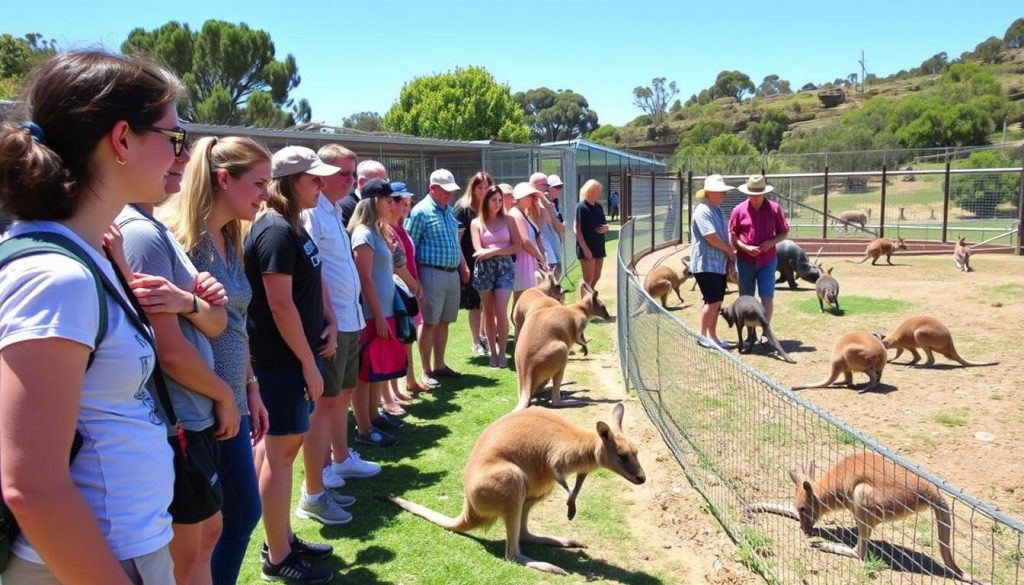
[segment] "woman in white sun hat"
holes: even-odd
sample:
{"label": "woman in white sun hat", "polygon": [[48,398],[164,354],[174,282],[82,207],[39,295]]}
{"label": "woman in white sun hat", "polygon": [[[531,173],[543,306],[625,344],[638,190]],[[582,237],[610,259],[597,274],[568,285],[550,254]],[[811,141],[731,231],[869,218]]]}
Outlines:
{"label": "woman in white sun hat", "polygon": [[725,218],[720,206],[727,192],[735,188],[726,184],[720,174],[712,174],[705,179],[703,188],[696,195],[702,200],[694,210],[691,227],[693,241],[690,268],[701,290],[704,303],[701,313],[701,344],[707,347],[715,346],[730,350],[734,345],[718,338],[716,330],[719,309],[724,298],[727,274],[734,269],[735,256],[729,241]]}

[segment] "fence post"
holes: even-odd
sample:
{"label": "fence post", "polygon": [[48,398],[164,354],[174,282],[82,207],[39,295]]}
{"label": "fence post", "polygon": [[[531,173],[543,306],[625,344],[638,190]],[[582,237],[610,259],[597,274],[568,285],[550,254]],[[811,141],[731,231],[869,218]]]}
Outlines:
{"label": "fence post", "polygon": [[942,243],[948,243],[948,220],[950,197],[951,164],[947,157],[945,168],[943,191],[943,205],[942,228]]}
{"label": "fence post", "polygon": [[1018,201],[1018,230],[1015,254],[1018,256],[1022,255],[1022,237],[1024,237],[1024,166],[1022,166],[1021,173],[1021,182],[1020,197]]}
{"label": "fence post", "polygon": [[823,202],[823,211],[822,238],[827,240],[828,212],[829,175],[829,168],[826,162],[824,170],[824,179]]}
{"label": "fence post", "polygon": [[879,232],[879,237],[884,237],[886,202],[887,178],[887,165],[883,164],[882,168],[881,187],[880,215]]}
{"label": "fence post", "polygon": [[683,177],[682,172],[680,169],[677,173],[678,189],[679,193],[678,200],[676,207],[679,215],[678,221],[679,225],[679,231],[675,242],[677,246],[682,243],[684,225],[682,209],[683,201],[685,195],[683,187]]}
{"label": "fence post", "polygon": [[620,195],[620,223],[624,224],[632,217],[631,200],[632,197],[631,190],[632,183],[631,178],[631,168],[627,165],[621,187],[622,191]]}
{"label": "fence post", "polygon": [[[687,172],[687,201],[688,211],[687,216],[692,224],[693,204],[693,176],[692,169]],[[691,237],[687,237],[687,242],[691,241]],[[690,236],[689,231],[687,236]]]}
{"label": "fence post", "polygon": [[651,243],[651,250],[654,251],[656,244],[655,212],[654,214],[655,206],[655,196],[656,186],[655,171],[651,170],[651,175],[650,213]]}

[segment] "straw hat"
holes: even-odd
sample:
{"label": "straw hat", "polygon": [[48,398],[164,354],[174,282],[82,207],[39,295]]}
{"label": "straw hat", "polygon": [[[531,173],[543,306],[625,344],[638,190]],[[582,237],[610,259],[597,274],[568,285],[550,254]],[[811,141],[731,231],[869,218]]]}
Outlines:
{"label": "straw hat", "polygon": [[757,196],[767,194],[773,192],[773,187],[766,184],[766,180],[763,175],[757,174],[749,177],[744,185],[739,186],[738,190],[744,194]]}
{"label": "straw hat", "polygon": [[722,175],[720,174],[712,174],[705,178],[704,183],[704,187],[696,193],[696,197],[705,197],[707,192],[717,192],[724,193],[735,189],[736,188],[726,184]]}

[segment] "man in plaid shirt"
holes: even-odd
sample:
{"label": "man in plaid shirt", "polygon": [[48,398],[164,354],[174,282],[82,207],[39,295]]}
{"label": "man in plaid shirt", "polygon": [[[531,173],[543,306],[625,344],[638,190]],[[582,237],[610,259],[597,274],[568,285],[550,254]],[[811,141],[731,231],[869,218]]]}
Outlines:
{"label": "man in plaid shirt", "polygon": [[458,236],[458,223],[449,204],[453,193],[460,190],[451,172],[445,169],[438,169],[431,173],[428,194],[412,210],[406,222],[406,228],[416,250],[415,260],[419,271],[423,296],[422,307],[423,324],[419,344],[421,359],[426,375],[425,384],[438,385],[437,377],[460,378],[461,374],[447,366],[445,356],[449,324],[457,320],[461,283],[468,283],[470,276],[468,267],[461,253]]}

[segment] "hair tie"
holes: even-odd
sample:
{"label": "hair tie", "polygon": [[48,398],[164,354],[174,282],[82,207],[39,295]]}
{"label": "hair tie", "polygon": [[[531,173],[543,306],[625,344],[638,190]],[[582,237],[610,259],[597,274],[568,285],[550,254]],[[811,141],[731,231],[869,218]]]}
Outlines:
{"label": "hair tie", "polygon": [[216,145],[218,143],[218,139],[217,136],[212,136],[212,145]]}
{"label": "hair tie", "polygon": [[40,144],[45,144],[45,134],[42,128],[37,124],[31,121],[21,124],[21,127],[28,130],[33,140],[34,141]]}

